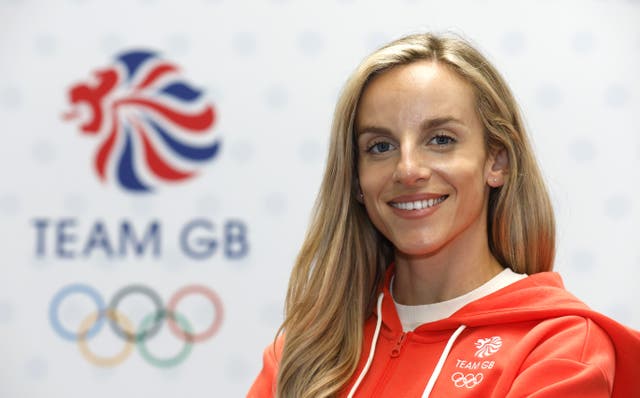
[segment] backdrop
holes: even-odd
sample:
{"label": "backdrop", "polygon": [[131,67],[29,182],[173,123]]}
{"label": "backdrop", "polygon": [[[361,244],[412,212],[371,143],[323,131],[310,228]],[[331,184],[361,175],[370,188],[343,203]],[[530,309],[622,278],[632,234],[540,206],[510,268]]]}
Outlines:
{"label": "backdrop", "polygon": [[552,195],[558,222],[557,268],[570,290],[598,311],[640,329],[640,253],[638,249],[640,153],[640,2],[624,0],[553,1],[311,1],[189,1],[149,0],[117,1],[70,0],[66,1],[0,0],[0,242],[2,255],[0,261],[0,397],[84,397],[141,396],[243,397],[261,366],[262,349],[272,340],[282,318],[282,305],[291,266],[302,241],[323,170],[334,103],[347,76],[367,53],[399,35],[428,30],[456,32],[476,43],[506,77],[520,103]]}

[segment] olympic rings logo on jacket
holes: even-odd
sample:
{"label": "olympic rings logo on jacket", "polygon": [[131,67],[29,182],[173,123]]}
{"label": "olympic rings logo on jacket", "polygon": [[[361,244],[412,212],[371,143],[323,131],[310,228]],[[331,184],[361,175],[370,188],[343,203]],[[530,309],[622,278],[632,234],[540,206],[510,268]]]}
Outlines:
{"label": "olympic rings logo on jacket", "polygon": [[[163,368],[176,366],[188,357],[194,343],[202,342],[212,337],[219,329],[223,320],[223,305],[217,294],[209,288],[201,285],[188,285],[175,292],[165,308],[159,295],[152,289],[144,285],[134,284],[126,286],[117,291],[107,307],[98,291],[86,284],[70,284],[60,290],[54,295],[49,308],[49,318],[54,331],[63,338],[77,343],[83,356],[91,363],[100,366],[115,366],[124,361],[131,353],[135,344],[143,358],[152,365]],[[185,297],[192,294],[203,295],[213,306],[215,314],[211,325],[199,333],[194,333],[191,323],[182,315],[175,311],[179,302]],[[72,294],[82,294],[88,296],[96,304],[96,311],[87,315],[80,323],[77,332],[71,331],[64,327],[59,318],[59,308],[64,300]],[[145,343],[159,332],[165,319],[172,334],[185,342],[181,351],[173,357],[160,358],[150,353]],[[112,331],[124,341],[124,348],[118,353],[110,357],[96,355],[88,348],[88,340],[97,335],[103,326],[106,320]],[[137,329],[132,323],[117,307],[127,295],[140,294],[148,297],[155,306],[155,310],[143,318]]]}
{"label": "olympic rings logo on jacket", "polygon": [[460,372],[455,372],[451,377],[451,379],[454,383],[455,387],[459,388],[464,387],[471,389],[482,382],[484,377],[483,373],[479,373],[475,374],[471,373],[467,374],[466,375]]}

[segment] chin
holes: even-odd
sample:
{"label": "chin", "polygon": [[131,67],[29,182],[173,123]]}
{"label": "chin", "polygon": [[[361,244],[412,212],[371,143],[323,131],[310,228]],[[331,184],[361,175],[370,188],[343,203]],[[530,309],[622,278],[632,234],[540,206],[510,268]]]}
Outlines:
{"label": "chin", "polygon": [[434,243],[418,242],[420,243],[410,244],[394,245],[396,249],[396,252],[405,256],[416,257],[428,257],[437,253],[441,249],[441,245],[438,245]]}

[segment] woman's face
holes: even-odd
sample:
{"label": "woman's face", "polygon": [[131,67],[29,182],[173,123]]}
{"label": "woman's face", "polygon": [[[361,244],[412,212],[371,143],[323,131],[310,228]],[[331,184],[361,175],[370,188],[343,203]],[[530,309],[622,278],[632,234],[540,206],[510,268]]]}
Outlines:
{"label": "woman's face", "polygon": [[488,156],[485,146],[483,127],[476,113],[473,88],[446,66],[428,61],[418,61],[407,65],[395,67],[372,79],[364,90],[357,110],[356,125],[359,183],[368,215],[379,231],[393,243],[398,252],[411,256],[421,256],[433,254],[445,247],[469,248],[478,242],[487,241],[486,215],[489,189],[488,183],[498,187],[502,182],[502,174],[497,170],[492,156]]}

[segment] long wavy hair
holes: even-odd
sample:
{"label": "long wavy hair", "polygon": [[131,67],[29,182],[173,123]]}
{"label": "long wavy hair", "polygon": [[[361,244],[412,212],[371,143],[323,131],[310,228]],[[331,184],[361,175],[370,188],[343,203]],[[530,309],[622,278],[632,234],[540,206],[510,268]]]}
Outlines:
{"label": "long wavy hair", "polygon": [[371,316],[376,294],[387,267],[393,260],[393,245],[372,226],[364,207],[358,200],[357,147],[355,143],[354,122],[359,99],[368,81],[393,67],[421,60],[428,60],[445,64],[474,87],[478,114],[484,126],[486,147],[492,153],[504,149],[508,156],[509,165],[504,186],[490,190],[488,209],[488,238],[490,251],[501,264],[517,272],[530,274],[552,269],[555,251],[555,222],[550,200],[523,124],[517,104],[506,82],[484,56],[462,38],[429,34],[416,34],[401,38],[381,48],[366,58],[347,81],[336,106],[326,168],[310,225],[291,275],[285,306],[285,319],[278,334],[284,333],[284,343],[279,368],[276,391],[277,397],[330,397],[336,395],[351,378],[361,355],[364,323]]}

